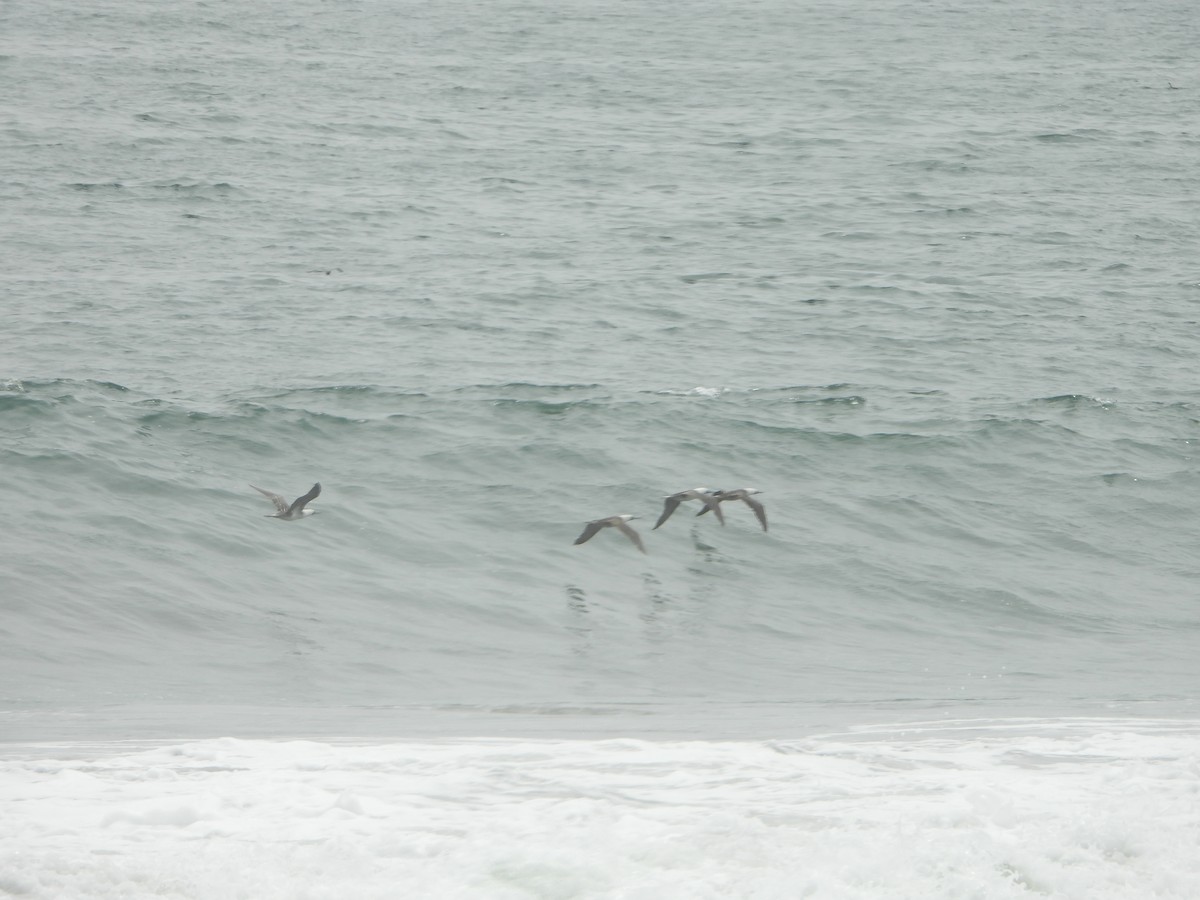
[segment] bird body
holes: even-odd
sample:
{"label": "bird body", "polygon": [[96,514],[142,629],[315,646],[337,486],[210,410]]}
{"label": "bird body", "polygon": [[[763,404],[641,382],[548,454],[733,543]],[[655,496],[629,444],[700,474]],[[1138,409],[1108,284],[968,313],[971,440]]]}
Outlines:
{"label": "bird body", "polygon": [[631,520],[638,517],[631,515],[619,515],[599,519],[588,522],[580,535],[573,543],[577,545],[587,542],[602,529],[608,527],[613,527],[625,534],[634,545],[645,555],[646,551],[639,534],[627,523]]}
{"label": "bird body", "polygon": [[265,517],[270,517],[288,521],[298,520],[314,514],[315,510],[305,508],[307,504],[320,495],[322,487],[318,481],[308,492],[290,503],[281,495],[265,490],[254,485],[249,485],[273,502],[277,510],[277,514],[269,514]]}

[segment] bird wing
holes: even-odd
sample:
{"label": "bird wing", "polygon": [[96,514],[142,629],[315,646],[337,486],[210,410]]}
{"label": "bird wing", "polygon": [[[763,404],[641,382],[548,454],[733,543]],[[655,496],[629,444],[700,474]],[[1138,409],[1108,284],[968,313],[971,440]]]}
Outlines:
{"label": "bird wing", "polygon": [[742,497],[747,505],[751,507],[763,528],[764,531],[767,531],[767,519],[765,509],[762,504],[749,496]]}
{"label": "bird wing", "polygon": [[715,511],[723,523],[723,516],[719,509],[719,504],[723,498],[724,491],[719,489],[701,496],[703,505],[700,511],[696,513],[697,517],[706,514],[710,511]]}
{"label": "bird wing", "polygon": [[574,541],[575,546],[581,544],[589,540],[599,531],[602,526],[600,521],[588,522],[582,534]]}
{"label": "bird wing", "polygon": [[250,486],[265,496],[272,501],[280,515],[286,515],[289,509],[289,505],[284,497],[273,492],[268,491],[251,484]]}
{"label": "bird wing", "polygon": [[296,499],[286,511],[287,516],[298,514],[311,501],[320,495],[321,491],[321,486],[319,482],[314,484],[308,493]]}
{"label": "bird wing", "polygon": [[616,527],[632,541],[643,554],[647,553],[639,534],[625,521],[620,521],[616,523]]}
{"label": "bird wing", "polygon": [[681,499],[676,495],[672,495],[665,498],[663,511],[652,530],[656,529],[666,522],[681,503]]}
{"label": "bird wing", "polygon": [[719,499],[711,495],[705,495],[701,498],[705,506],[705,510],[711,509],[714,514],[721,525],[725,524],[724,516],[720,507],[720,503]]}

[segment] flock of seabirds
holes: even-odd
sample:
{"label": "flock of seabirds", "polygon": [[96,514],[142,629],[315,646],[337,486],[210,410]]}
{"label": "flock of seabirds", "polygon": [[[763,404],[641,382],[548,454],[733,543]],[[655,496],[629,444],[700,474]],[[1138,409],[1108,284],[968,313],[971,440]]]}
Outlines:
{"label": "flock of seabirds", "polygon": [[[696,515],[701,516],[711,511],[722,526],[726,523],[720,503],[736,500],[744,501],[753,511],[764,531],[768,528],[766,513],[762,504],[752,496],[763,492],[749,487],[730,490],[710,490],[706,488],[693,488],[665,496],[663,510],[652,530],[656,530],[665,523],[684,501],[699,500],[703,506]],[[278,512],[266,516],[287,521],[300,520],[315,513],[306,506],[321,494],[321,486],[318,481],[308,492],[289,503],[283,496],[251,484],[250,486],[271,500]],[[646,551],[640,535],[628,523],[639,516],[625,514],[601,518],[587,522],[583,531],[573,543],[577,545],[587,542],[604,528],[612,527],[624,534],[644,555]]]}

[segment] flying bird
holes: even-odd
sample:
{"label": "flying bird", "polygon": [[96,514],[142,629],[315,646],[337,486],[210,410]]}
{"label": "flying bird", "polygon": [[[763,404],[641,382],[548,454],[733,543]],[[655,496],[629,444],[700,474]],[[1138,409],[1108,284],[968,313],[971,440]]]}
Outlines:
{"label": "flying bird", "polygon": [[[734,500],[742,500],[753,510],[764,531],[768,529],[766,513],[762,503],[753,499],[751,495],[763,492],[753,488],[741,488],[732,490],[719,490],[712,492],[711,496],[718,503]],[[702,515],[710,510],[707,505],[696,514]]]}
{"label": "flying bird", "polygon": [[682,502],[695,499],[702,501],[705,511],[711,509],[720,523],[724,526],[724,517],[718,502],[707,488],[696,488],[678,492],[665,497],[663,511],[652,530],[656,529],[667,521]]}
{"label": "flying bird", "polygon": [[322,485],[318,482],[306,493],[289,504],[284,497],[251,484],[250,486],[271,500],[277,509],[277,513],[266,516],[288,521],[298,520],[314,514],[315,510],[305,509],[306,505],[320,495]]}
{"label": "flying bird", "polygon": [[629,525],[627,521],[639,517],[630,515],[617,515],[588,522],[580,535],[573,543],[577,545],[587,542],[603,528],[614,527],[627,536],[642,553],[647,553],[639,534]]}

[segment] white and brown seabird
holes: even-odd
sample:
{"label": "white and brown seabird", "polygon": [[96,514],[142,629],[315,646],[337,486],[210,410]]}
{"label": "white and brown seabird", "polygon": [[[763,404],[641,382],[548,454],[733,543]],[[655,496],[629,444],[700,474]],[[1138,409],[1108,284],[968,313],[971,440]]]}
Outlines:
{"label": "white and brown seabird", "polygon": [[313,485],[309,492],[299,497],[290,503],[282,496],[258,487],[252,484],[250,486],[271,500],[277,509],[277,513],[266,516],[288,521],[298,520],[314,514],[315,510],[305,508],[307,504],[320,495],[321,491],[321,486],[319,482]]}
{"label": "white and brown seabird", "polygon": [[[768,530],[766,513],[762,503],[752,498],[753,494],[763,493],[755,488],[740,488],[732,490],[719,490],[712,492],[712,497],[717,504],[732,500],[742,500],[753,510],[764,531]],[[707,504],[697,515],[702,515],[709,511]]]}
{"label": "white and brown seabird", "polygon": [[724,526],[724,517],[718,502],[708,488],[694,488],[687,490],[681,491],[665,497],[663,511],[652,530],[656,529],[666,522],[682,502],[695,499],[703,502],[705,511],[712,510],[719,522]]}
{"label": "white and brown seabird", "polygon": [[642,553],[647,553],[639,534],[628,524],[629,520],[639,517],[631,515],[618,515],[599,519],[588,522],[580,535],[573,543],[577,545],[587,542],[602,529],[608,527],[614,527],[627,536]]}

